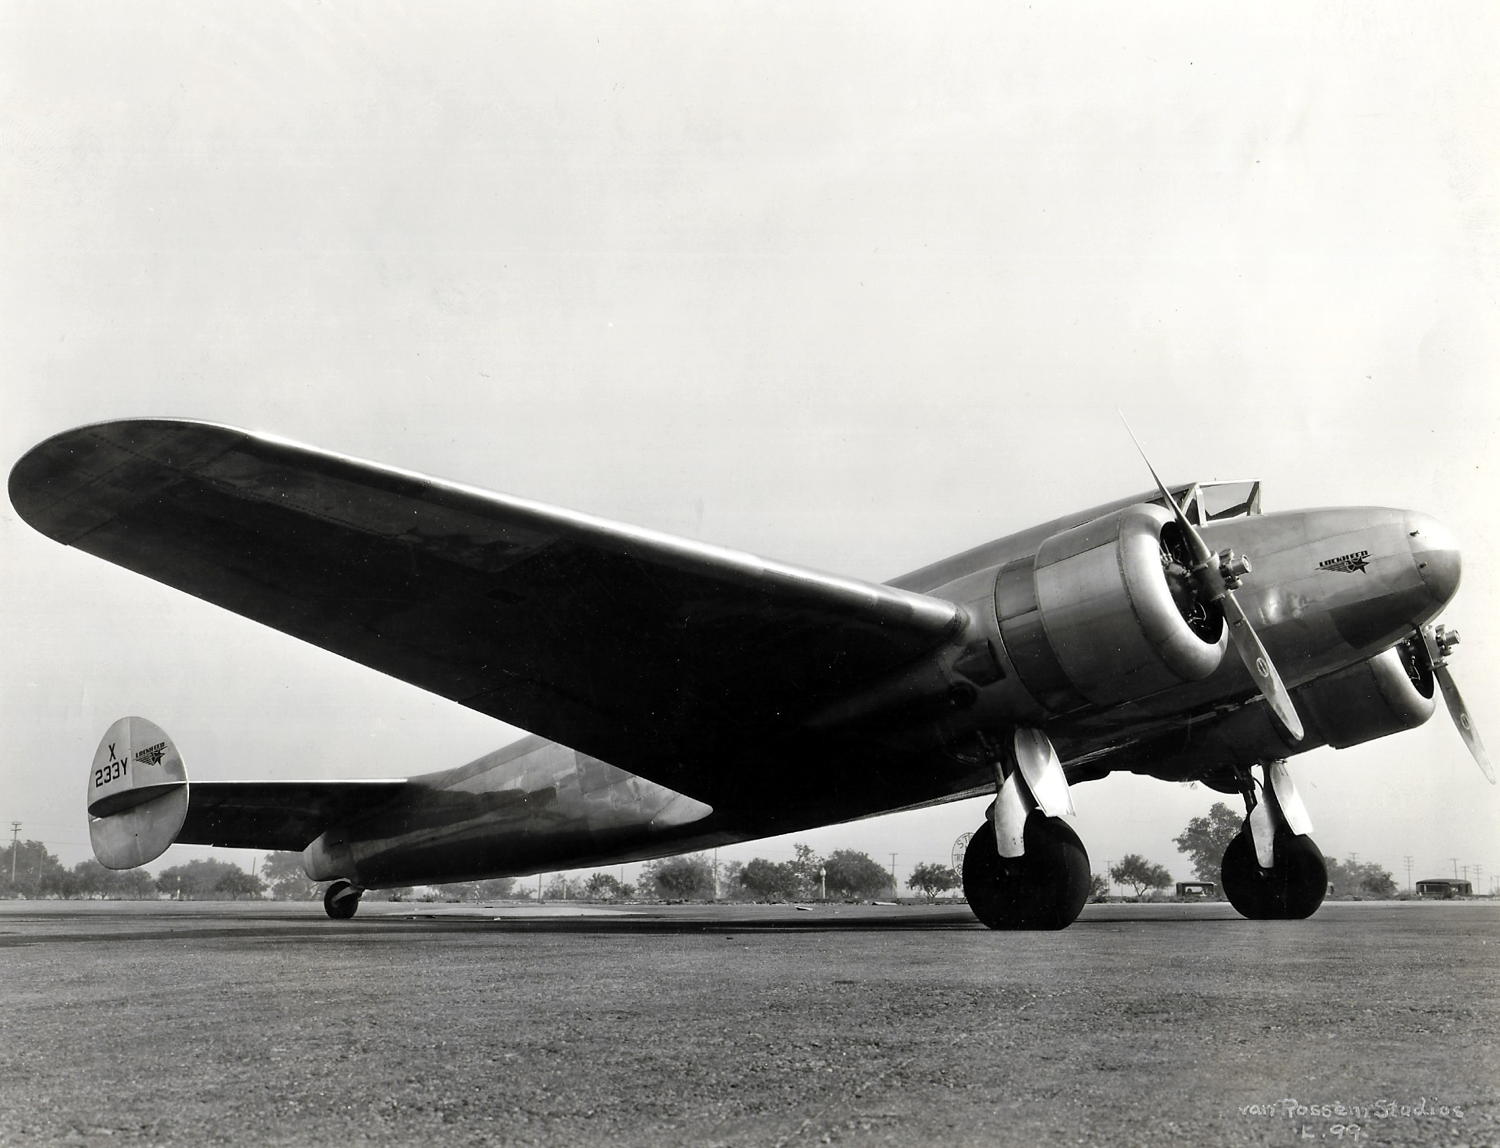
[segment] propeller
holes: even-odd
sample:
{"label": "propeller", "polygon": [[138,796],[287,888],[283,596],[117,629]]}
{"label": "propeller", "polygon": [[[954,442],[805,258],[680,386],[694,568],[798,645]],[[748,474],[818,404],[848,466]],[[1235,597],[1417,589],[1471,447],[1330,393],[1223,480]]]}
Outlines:
{"label": "propeller", "polygon": [[1304,730],[1289,694],[1267,651],[1234,594],[1251,567],[1248,557],[1226,550],[1217,554],[1212,551],[1160,478],[1127,422],[1126,428],[1188,544],[1193,562],[1191,573],[1200,600],[1206,605],[1219,604],[1229,625],[1230,640],[1278,724],[1293,741],[1301,741]]}
{"label": "propeller", "polygon": [[1467,748],[1491,784],[1497,784],[1496,774],[1485,748],[1471,719],[1461,694],[1447,666],[1447,658],[1453,647],[1460,643],[1459,634],[1441,625],[1428,624],[1420,628],[1417,633],[1448,710]]}

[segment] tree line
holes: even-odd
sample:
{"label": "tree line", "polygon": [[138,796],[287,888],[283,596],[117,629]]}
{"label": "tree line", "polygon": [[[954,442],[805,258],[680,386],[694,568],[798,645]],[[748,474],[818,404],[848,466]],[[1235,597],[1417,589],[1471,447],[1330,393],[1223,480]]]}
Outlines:
{"label": "tree line", "polygon": [[[891,874],[866,853],[840,849],[822,857],[805,844],[796,844],[791,861],[761,859],[717,865],[703,853],[672,857],[646,863],[635,884],[602,870],[586,875],[553,874],[540,892],[542,900],[631,901],[793,901],[869,899],[895,895]],[[0,854],[0,895],[76,899],[230,899],[261,896],[284,900],[309,900],[319,897],[324,886],[305,877],[299,853],[270,853],[253,873],[231,862],[214,859],[195,860],[166,869],[154,876],[143,869],[109,870],[93,859],[67,868],[40,842],[29,840],[6,846]],[[436,886],[437,896],[446,900],[531,899],[539,892],[530,881],[502,878]],[[913,870],[907,886],[931,899],[960,885],[958,874],[946,866],[919,864]],[[374,891],[369,895],[403,900],[415,894],[413,888]],[[14,852],[15,881],[10,880]]]}
{"label": "tree line", "polygon": [[[842,848],[823,856],[798,842],[789,861],[760,858],[716,864],[705,854],[691,854],[647,862],[634,885],[603,870],[585,875],[554,874],[540,892],[542,900],[629,901],[712,901],[803,902],[819,900],[867,900],[898,895],[890,872],[865,853]],[[91,859],[66,868],[38,841],[8,843],[0,853],[0,896],[135,899],[228,899],[265,896],[289,901],[320,897],[323,886],[305,877],[299,853],[271,853],[253,874],[226,860],[197,860],[169,868],[154,877],[143,869],[114,871]],[[1218,882],[1221,854],[1243,825],[1243,817],[1220,801],[1203,817],[1193,817],[1174,843],[1190,860],[1199,880]],[[1392,875],[1378,864],[1328,858],[1327,863],[1334,896],[1393,897],[1399,891]],[[436,895],[447,900],[528,899],[538,894],[533,882],[508,878],[440,885]],[[1108,878],[1142,896],[1173,884],[1169,870],[1130,853],[1108,869]],[[925,862],[914,866],[905,885],[930,901],[961,888],[961,876],[953,867]],[[405,899],[415,894],[411,888],[368,893],[372,898]],[[1102,899],[1111,887],[1102,875],[1094,873],[1091,896]]]}

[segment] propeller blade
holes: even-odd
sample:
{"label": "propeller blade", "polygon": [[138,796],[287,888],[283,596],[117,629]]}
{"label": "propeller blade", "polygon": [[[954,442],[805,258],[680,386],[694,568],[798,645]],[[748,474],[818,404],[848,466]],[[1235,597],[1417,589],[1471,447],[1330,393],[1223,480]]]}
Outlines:
{"label": "propeller blade", "polygon": [[1200,592],[1210,601],[1218,601],[1224,611],[1232,644],[1265,700],[1278,724],[1293,741],[1302,741],[1304,730],[1289,694],[1266,650],[1220,569],[1219,558],[1208,545],[1157,474],[1139,441],[1121,413],[1122,421],[1164,499],[1171,510],[1194,555],[1196,567],[1194,572],[1200,583]]}
{"label": "propeller blade", "polygon": [[1433,666],[1433,671],[1452,719],[1471,754],[1488,780],[1492,785],[1497,783],[1496,774],[1485,748],[1469,715],[1461,694],[1446,665],[1441,664]]}
{"label": "propeller blade", "polygon": [[1159,491],[1187,539],[1197,562],[1202,563],[1212,561],[1213,553],[1156,472],[1142,446],[1122,414],[1121,417],[1127,431],[1138,450]]}
{"label": "propeller blade", "polygon": [[1232,591],[1228,591],[1221,602],[1229,627],[1229,637],[1242,662],[1267,702],[1273,716],[1292,741],[1301,741],[1305,731],[1288,692],[1267,652]]}

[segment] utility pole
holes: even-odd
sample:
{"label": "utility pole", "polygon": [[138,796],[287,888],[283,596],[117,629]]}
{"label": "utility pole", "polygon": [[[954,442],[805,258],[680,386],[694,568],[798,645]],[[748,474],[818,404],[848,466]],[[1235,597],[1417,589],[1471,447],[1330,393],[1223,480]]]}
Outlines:
{"label": "utility pole", "polygon": [[21,825],[19,821],[11,821],[12,835],[12,850],[10,883],[13,887],[16,882],[16,868],[18,849],[18,836]]}
{"label": "utility pole", "polygon": [[1411,893],[1412,885],[1412,875],[1413,857],[1410,855],[1405,855],[1404,860],[1407,882],[1407,890]]}
{"label": "utility pole", "polygon": [[1453,877],[1456,881],[1458,878],[1458,862],[1456,857],[1451,857],[1450,860],[1453,866]]}
{"label": "utility pole", "polygon": [[897,882],[896,867],[896,863],[897,853],[891,852],[891,872],[893,891],[893,900],[899,900],[899,886]]}

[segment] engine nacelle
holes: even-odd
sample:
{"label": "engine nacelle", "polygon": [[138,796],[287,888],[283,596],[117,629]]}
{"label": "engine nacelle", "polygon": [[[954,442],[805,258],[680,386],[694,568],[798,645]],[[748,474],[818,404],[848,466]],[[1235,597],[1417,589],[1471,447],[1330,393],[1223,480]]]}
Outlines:
{"label": "engine nacelle", "polygon": [[1326,746],[1345,748],[1424,724],[1436,706],[1435,683],[1425,656],[1405,643],[1345,669],[1300,686],[1292,691],[1293,702],[1304,723],[1305,737],[1292,743],[1276,724],[1264,704],[1250,704],[1176,734],[1125,752],[1120,766],[1175,782],[1223,770],[1253,765]]}
{"label": "engine nacelle", "polygon": [[1004,566],[996,581],[995,602],[1002,640],[1021,681],[1040,704],[1055,714],[1140,699],[1175,686],[1209,677],[1221,664],[1228,640],[1221,613],[1201,607],[1184,573],[1168,575],[1168,560],[1176,560],[1180,571],[1186,552],[1171,513],[1153,505],[1139,503],[1046,539],[1035,555]]}
{"label": "engine nacelle", "polygon": [[1424,656],[1404,643],[1374,657],[1303,686],[1293,693],[1294,703],[1319,741],[1340,749],[1420,726],[1428,720],[1436,706],[1435,684],[1431,668]]}

